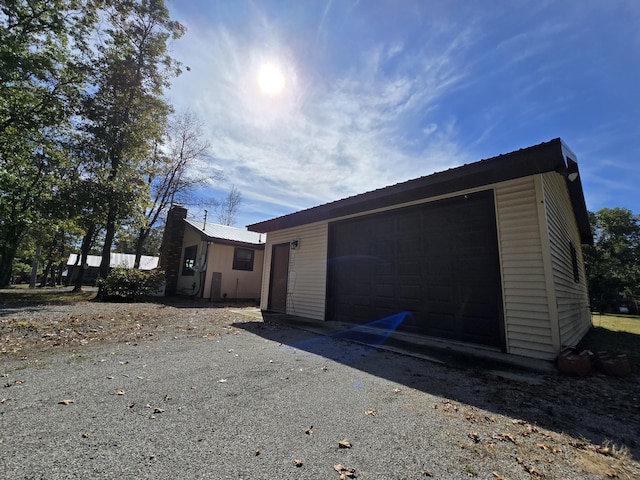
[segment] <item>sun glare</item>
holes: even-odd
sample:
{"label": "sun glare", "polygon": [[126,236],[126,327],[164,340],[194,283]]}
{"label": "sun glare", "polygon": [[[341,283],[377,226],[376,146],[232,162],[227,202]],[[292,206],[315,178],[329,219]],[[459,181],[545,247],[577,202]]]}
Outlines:
{"label": "sun glare", "polygon": [[285,78],[284,76],[278,67],[272,64],[264,64],[260,69],[258,77],[258,84],[262,93],[267,95],[274,96],[280,94],[283,90],[285,86]]}

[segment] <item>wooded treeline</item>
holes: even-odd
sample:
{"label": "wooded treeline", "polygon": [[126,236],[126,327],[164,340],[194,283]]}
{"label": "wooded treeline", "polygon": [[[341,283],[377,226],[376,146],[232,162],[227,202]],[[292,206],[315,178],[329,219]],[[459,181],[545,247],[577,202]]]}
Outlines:
{"label": "wooded treeline", "polygon": [[640,215],[636,215],[627,208],[602,208],[596,212],[589,212],[591,225],[594,236],[594,245],[584,247],[584,255],[592,310],[603,312],[640,314]]}
{"label": "wooded treeline", "polygon": [[219,175],[218,171],[202,176],[194,175],[190,167],[207,153],[208,144],[201,139],[203,125],[189,111],[178,115],[163,96],[172,79],[181,73],[181,65],[169,55],[169,44],[184,35],[185,27],[171,19],[163,0],[0,0],[0,287],[8,286],[21,257],[33,257],[38,251],[46,269],[67,260],[71,245],[81,245],[82,265],[88,252],[99,250],[102,256],[101,276],[106,278],[113,241],[129,246],[137,255],[158,253],[144,251],[145,244],[158,239],[157,222],[171,202],[180,201],[195,187]]}

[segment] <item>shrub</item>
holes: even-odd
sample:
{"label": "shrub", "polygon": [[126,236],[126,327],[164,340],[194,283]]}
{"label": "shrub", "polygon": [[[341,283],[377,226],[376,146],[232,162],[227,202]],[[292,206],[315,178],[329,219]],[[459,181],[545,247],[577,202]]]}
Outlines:
{"label": "shrub", "polygon": [[147,295],[159,288],[164,280],[164,272],[158,270],[144,271],[122,267],[116,267],[111,270],[106,279],[99,278],[96,283],[99,288],[99,295],[101,300],[118,299],[125,299],[134,300],[141,296]]}

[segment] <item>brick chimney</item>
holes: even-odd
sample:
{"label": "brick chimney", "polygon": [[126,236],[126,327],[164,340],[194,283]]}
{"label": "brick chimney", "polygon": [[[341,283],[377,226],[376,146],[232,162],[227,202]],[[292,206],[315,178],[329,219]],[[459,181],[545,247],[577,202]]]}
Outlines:
{"label": "brick chimney", "polygon": [[182,252],[182,246],[185,227],[184,219],[187,217],[187,209],[179,205],[172,205],[168,213],[161,246],[159,263],[161,268],[165,273],[166,281],[165,296],[173,296],[176,294],[178,278],[180,270],[180,263]]}

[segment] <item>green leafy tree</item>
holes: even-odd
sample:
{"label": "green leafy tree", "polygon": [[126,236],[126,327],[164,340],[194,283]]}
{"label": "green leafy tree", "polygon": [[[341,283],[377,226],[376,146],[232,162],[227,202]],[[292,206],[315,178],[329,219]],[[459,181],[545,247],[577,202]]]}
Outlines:
{"label": "green leafy tree", "polygon": [[13,260],[26,233],[46,222],[41,208],[58,185],[68,158],[68,141],[72,127],[71,120],[76,111],[85,74],[83,59],[89,32],[97,18],[94,2],[78,0],[0,0],[0,286],[7,285],[11,277]]}
{"label": "green leafy tree", "polygon": [[[114,240],[115,251],[120,253],[135,254],[138,247],[139,234],[137,225],[129,226],[119,229]],[[140,255],[158,256],[162,241],[163,225],[159,225],[151,228],[144,242],[140,251]]]}
{"label": "green leafy tree", "polygon": [[92,177],[103,197],[106,213],[104,220],[105,232],[100,277],[107,278],[111,248],[118,224],[134,214],[137,206],[149,192],[140,171],[144,161],[152,156],[153,148],[161,137],[171,107],[162,96],[172,77],[180,73],[179,66],[167,53],[167,42],[182,36],[184,29],[178,22],[172,21],[162,0],[117,1],[108,0],[104,12],[107,26],[98,37],[104,40],[97,46],[92,67],[92,83],[84,103],[85,130],[88,135],[88,148],[94,169]]}
{"label": "green leafy tree", "polygon": [[616,312],[623,303],[637,314],[640,295],[640,216],[633,214],[629,209],[617,207],[612,209],[604,208],[596,212],[590,212],[590,222],[592,226],[594,237],[594,245],[585,247],[584,251],[585,261],[589,283],[589,290],[592,301],[592,307],[602,311]]}

